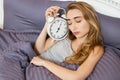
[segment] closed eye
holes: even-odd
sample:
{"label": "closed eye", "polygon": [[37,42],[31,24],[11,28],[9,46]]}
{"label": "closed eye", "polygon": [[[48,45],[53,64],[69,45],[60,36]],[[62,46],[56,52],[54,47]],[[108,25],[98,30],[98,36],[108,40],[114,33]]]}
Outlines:
{"label": "closed eye", "polygon": [[79,18],[76,18],[74,19],[76,23],[80,23],[82,21],[81,18],[77,17]]}
{"label": "closed eye", "polygon": [[[81,16],[77,16],[73,18],[73,21],[77,23],[80,23],[82,21],[82,17]],[[68,25],[72,25],[72,21],[70,19],[66,19],[68,24]]]}
{"label": "closed eye", "polygon": [[75,22],[80,23],[82,19],[82,17],[80,16],[76,16],[78,17],[74,17]]}
{"label": "closed eye", "polygon": [[80,21],[82,20],[79,20],[75,22],[79,23],[82,22]]}

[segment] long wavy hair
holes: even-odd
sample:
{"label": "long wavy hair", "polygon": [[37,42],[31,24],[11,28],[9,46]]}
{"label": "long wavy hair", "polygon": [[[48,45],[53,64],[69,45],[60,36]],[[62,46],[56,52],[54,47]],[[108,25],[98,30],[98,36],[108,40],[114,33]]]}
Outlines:
{"label": "long wavy hair", "polygon": [[[99,22],[97,18],[97,16],[96,12],[92,6],[85,2],[73,2],[69,4],[67,8],[67,13],[69,10],[76,9],[77,9],[81,11],[85,20],[89,23],[90,27],[90,29],[88,33],[88,35],[86,39],[82,44],[82,48],[81,46],[80,49],[78,49],[77,53],[73,54],[73,55],[66,58],[65,61],[65,62],[73,64],[81,64],[86,60],[90,53],[94,48],[95,46],[99,45],[103,47],[103,36],[102,36]],[[69,32],[69,37],[71,40],[75,40],[77,38],[71,33],[73,32]]]}

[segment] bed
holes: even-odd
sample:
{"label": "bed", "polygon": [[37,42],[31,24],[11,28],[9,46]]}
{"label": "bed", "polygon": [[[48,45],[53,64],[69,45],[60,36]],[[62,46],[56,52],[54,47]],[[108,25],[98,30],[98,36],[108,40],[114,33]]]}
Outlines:
{"label": "bed", "polygon": [[[60,78],[59,78],[45,68],[43,67],[38,67],[33,65],[29,63],[33,56],[37,56],[36,55],[33,49],[34,42],[41,31],[43,27],[45,20],[44,14],[47,7],[51,6],[52,5],[58,5],[65,8],[65,6],[71,1],[64,1],[66,2],[55,0],[52,1],[48,0],[4,0],[4,20],[3,29],[0,29],[0,80],[60,80]],[[105,53],[101,59],[98,63],[93,71],[86,80],[120,80],[120,18],[118,14],[118,16],[111,16],[106,14],[100,13],[102,12],[98,10],[100,6],[98,6],[96,10],[101,26],[102,32],[105,42]],[[74,65],[63,63],[57,63],[58,65],[71,69],[76,70],[79,65]],[[120,2],[111,2],[114,0],[105,0],[117,5],[118,6],[120,6]],[[117,9],[119,15],[120,10],[120,8],[115,8],[115,10]],[[104,2],[100,3],[103,4],[103,3]],[[95,0],[98,1],[100,0]]]}

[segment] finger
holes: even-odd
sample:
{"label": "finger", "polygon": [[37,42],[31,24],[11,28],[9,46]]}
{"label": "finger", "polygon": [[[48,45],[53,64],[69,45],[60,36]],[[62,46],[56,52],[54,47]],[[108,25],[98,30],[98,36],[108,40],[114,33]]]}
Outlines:
{"label": "finger", "polygon": [[32,60],[29,62],[32,63],[34,61]]}
{"label": "finger", "polygon": [[49,8],[46,10],[46,16],[50,16],[55,17],[57,13],[60,8],[60,7],[57,6],[53,6]]}
{"label": "finger", "polygon": [[46,16],[51,16],[52,17],[53,16],[53,12],[49,10],[48,11],[47,10],[45,16],[48,17]]}
{"label": "finger", "polygon": [[56,11],[60,9],[60,7],[58,6],[51,6],[51,8],[56,10]]}
{"label": "finger", "polygon": [[54,13],[52,14],[55,18],[56,17],[58,12],[60,8],[61,7],[55,6],[51,8],[51,11]]}
{"label": "finger", "polygon": [[33,58],[30,62],[30,63],[34,63],[34,56]]}
{"label": "finger", "polygon": [[31,60],[30,64],[33,64]]}
{"label": "finger", "polygon": [[47,16],[55,17],[54,16],[55,12],[56,14],[55,10],[51,9],[50,9],[46,12]]}

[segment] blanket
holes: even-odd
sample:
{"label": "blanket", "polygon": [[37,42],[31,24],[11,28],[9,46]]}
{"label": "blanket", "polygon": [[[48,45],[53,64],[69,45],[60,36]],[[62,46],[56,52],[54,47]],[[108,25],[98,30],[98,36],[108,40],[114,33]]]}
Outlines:
{"label": "blanket", "polygon": [[[36,56],[35,51],[34,53],[33,46],[34,42],[37,37],[39,33],[35,32],[28,32],[22,33],[12,32],[0,31],[0,67],[0,80],[62,80],[44,67],[41,66],[39,67],[32,64],[30,64],[30,60],[35,56]],[[87,79],[88,80],[120,80],[120,58],[119,53],[120,55],[120,50],[111,46],[107,46],[106,44],[105,49],[105,53],[101,59],[98,63],[93,71]],[[65,63],[55,63],[57,64],[64,67],[70,69],[75,70],[80,66],[78,65],[73,65]]]}
{"label": "blanket", "polygon": [[[119,58],[117,54],[114,53],[116,53],[114,48],[110,47],[105,47],[105,53],[101,60],[100,60],[93,71],[86,80],[120,80],[120,56]],[[50,72],[50,71],[43,67],[38,67],[31,64],[27,67],[26,72],[26,80],[62,80],[56,76]],[[78,65],[72,65],[64,63],[58,63],[58,65],[74,70],[75,70],[80,66]]]}
{"label": "blanket", "polygon": [[1,52],[0,59],[0,80],[25,80],[25,69],[28,65],[33,56],[35,56],[35,54],[30,43],[28,42],[23,42],[19,41],[21,42],[13,43],[15,44],[9,47],[3,51]]}
{"label": "blanket", "polygon": [[28,42],[29,42],[33,44],[34,44],[35,41],[40,32],[39,30],[37,31],[38,30],[32,31],[34,30],[20,32],[14,31],[12,31],[8,30],[10,31],[5,30],[1,30],[0,28],[0,51],[6,50],[5,49],[9,46],[15,45],[13,44],[21,41],[25,42],[23,41]]}

